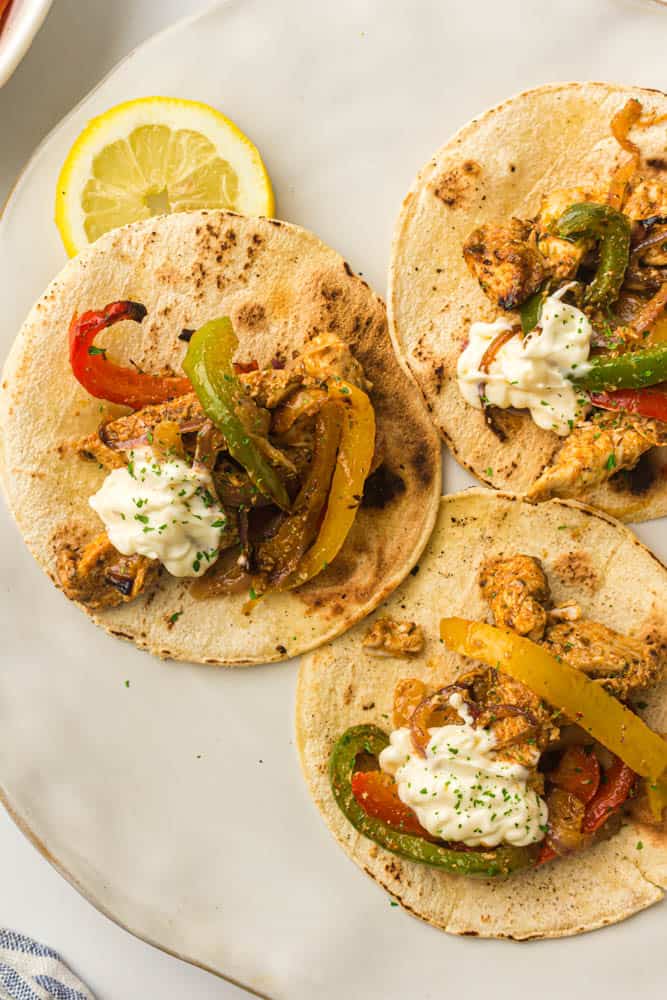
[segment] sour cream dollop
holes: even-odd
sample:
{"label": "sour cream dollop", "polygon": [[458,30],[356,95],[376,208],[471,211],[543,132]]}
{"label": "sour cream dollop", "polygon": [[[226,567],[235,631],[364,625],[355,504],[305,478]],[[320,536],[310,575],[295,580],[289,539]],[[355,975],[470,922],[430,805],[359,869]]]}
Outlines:
{"label": "sour cream dollop", "polygon": [[593,329],[585,314],[577,308],[561,301],[560,296],[567,290],[567,286],[544,300],[539,326],[523,338],[517,334],[501,347],[487,372],[479,370],[485,350],[500,333],[511,328],[513,324],[503,317],[492,323],[476,322],[471,325],[468,344],[459,357],[457,371],[459,388],[466,401],[476,408],[482,409],[479,388],[483,383],[485,396],[489,403],[500,408],[528,409],[535,423],[542,428],[565,436],[587,409],[588,398],[578,390],[570,378],[586,372]]}
{"label": "sour cream dollop", "polygon": [[149,447],[130,451],[128,466],[110,471],[100,489],[88,501],[103,521],[110,540],[117,550],[125,555],[139,554],[160,561],[174,577],[200,577],[218,557],[221,535],[226,523],[225,515],[216,498],[212,480],[206,469],[195,469],[177,456],[160,462]]}
{"label": "sour cream dollop", "polygon": [[395,778],[400,799],[414,811],[420,823],[429,833],[446,841],[457,841],[472,847],[495,847],[501,844],[524,846],[542,840],[545,834],[548,812],[546,803],[537,793],[526,786],[530,771],[522,765],[503,760],[494,754],[495,738],[490,731],[472,728],[472,719],[464,708],[461,695],[455,694],[449,701],[464,720],[463,724],[429,728],[430,738],[424,759],[414,750],[409,729],[404,727],[391,732],[389,745],[379,754],[380,767]]}

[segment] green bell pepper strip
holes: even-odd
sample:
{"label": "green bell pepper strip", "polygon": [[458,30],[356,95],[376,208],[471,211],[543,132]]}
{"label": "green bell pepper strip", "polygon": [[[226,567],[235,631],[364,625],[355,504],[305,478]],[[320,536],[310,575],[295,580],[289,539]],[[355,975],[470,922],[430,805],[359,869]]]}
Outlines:
{"label": "green bell pepper strip", "polygon": [[246,392],[234,372],[232,360],[238,341],[229,318],[223,317],[208,322],[194,333],[189,343],[183,367],[207,416],[224,435],[229,453],[247,472],[251,480],[260,492],[274,501],[281,509],[288,510],[290,506],[289,496],[278,474],[258,449],[252,438],[252,430],[246,427],[238,412],[238,405]]}
{"label": "green bell pepper strip", "polygon": [[599,241],[599,262],[595,277],[584,293],[584,302],[588,305],[599,308],[611,305],[618,297],[629,259],[631,228],[628,217],[607,205],[585,202],[570,206],[557,221],[554,228],[559,237],[572,241],[584,237],[593,237]]}
{"label": "green bell pepper strip", "polygon": [[390,743],[386,733],[373,725],[358,725],[349,729],[339,738],[332,751],[329,763],[329,775],[332,792],[339,807],[351,824],[362,834],[389,851],[413,861],[433,866],[453,874],[482,878],[502,876],[534,864],[541,845],[537,844],[529,847],[504,847],[471,851],[458,851],[411,834],[400,832],[378,819],[367,815],[355,799],[352,790],[352,777],[357,756],[365,752],[376,757]]}
{"label": "green bell pepper strip", "polygon": [[600,354],[592,357],[580,373],[576,371],[570,376],[575,387],[594,392],[622,389],[639,389],[667,381],[667,344],[660,344],[653,347],[617,355]]}

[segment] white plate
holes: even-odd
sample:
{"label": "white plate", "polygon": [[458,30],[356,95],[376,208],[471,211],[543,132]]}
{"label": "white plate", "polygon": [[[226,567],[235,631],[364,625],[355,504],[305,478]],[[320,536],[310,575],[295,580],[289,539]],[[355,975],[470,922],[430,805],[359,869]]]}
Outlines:
{"label": "white plate", "polygon": [[[617,999],[640,987],[643,999],[664,996],[663,943],[666,911],[664,904],[614,928],[578,939],[522,946],[449,938],[392,907],[387,896],[363,876],[335,845],[304,791],[293,742],[294,664],[228,671],[161,663],[101,633],[51,586],[31,560],[6,513],[0,523],[3,576],[0,690],[0,787],[10,809],[51,860],[94,904],[143,938],[275,998],[435,997],[443,993],[510,998],[529,990],[549,999],[592,979],[595,994]],[[518,90],[555,79],[610,79],[658,87],[663,83],[665,14],[658,6],[621,0],[479,3],[338,0],[337,4],[238,0],[166,32],[132,55],[50,136],[27,167],[10,201],[0,230],[1,340],[3,354],[36,296],[65,260],[51,216],[55,178],[67,149],[88,118],[118,101],[153,92],[208,100],[230,115],[258,143],[274,181],[280,215],[314,229],[383,290],[394,216],[415,172],[441,142],[470,116]],[[643,526],[641,536],[665,558],[664,524]],[[471,481],[449,462],[445,485],[453,490]]]}
{"label": "white plate", "polygon": [[0,34],[0,87],[7,82],[26,53],[52,5],[53,0],[13,0]]}

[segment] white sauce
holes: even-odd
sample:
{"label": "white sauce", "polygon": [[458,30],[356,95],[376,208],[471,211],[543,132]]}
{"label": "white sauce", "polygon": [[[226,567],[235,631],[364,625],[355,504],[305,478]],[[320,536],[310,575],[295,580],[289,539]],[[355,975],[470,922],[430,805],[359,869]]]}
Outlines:
{"label": "white sauce", "polygon": [[212,479],[206,470],[194,469],[185,461],[176,457],[160,462],[149,447],[130,451],[128,467],[111,470],[99,491],[90,498],[90,505],[103,521],[110,540],[117,550],[125,555],[138,554],[160,561],[174,577],[200,577],[218,557],[221,534],[225,525],[225,515],[216,498]]}
{"label": "white sauce", "polygon": [[584,313],[572,305],[563,303],[559,298],[567,289],[567,285],[544,301],[539,326],[525,337],[515,336],[501,347],[487,373],[480,370],[481,357],[498,334],[513,327],[509,320],[502,318],[492,323],[476,322],[471,325],[468,344],[459,357],[457,371],[459,388],[466,401],[478,409],[482,409],[479,388],[483,383],[485,396],[489,403],[500,408],[528,409],[538,427],[566,436],[586,410],[588,403],[585,393],[578,392],[570,380],[572,376],[586,373],[593,329]]}
{"label": "white sauce", "polygon": [[415,751],[408,728],[401,728],[391,733],[389,746],[379,756],[380,767],[395,778],[400,799],[414,811],[420,823],[429,833],[446,841],[457,841],[472,847],[495,847],[501,844],[521,846],[541,841],[545,834],[548,812],[546,802],[526,785],[530,772],[524,766],[499,759],[494,753],[495,739],[490,731],[472,728],[472,719],[466,712],[461,695],[455,694],[449,700],[464,721],[463,725],[447,725],[429,729],[430,738],[424,759]]}

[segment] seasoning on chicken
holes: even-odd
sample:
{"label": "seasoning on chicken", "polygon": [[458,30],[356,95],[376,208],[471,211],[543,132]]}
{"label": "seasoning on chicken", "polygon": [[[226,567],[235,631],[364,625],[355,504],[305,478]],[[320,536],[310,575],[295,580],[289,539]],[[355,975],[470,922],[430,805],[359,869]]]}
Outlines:
{"label": "seasoning on chicken", "polygon": [[627,196],[622,211],[630,218],[634,220],[642,220],[657,216],[667,216],[667,188],[662,177],[657,172],[653,175],[645,174],[637,174],[630,183]]}
{"label": "seasoning on chicken", "polygon": [[423,651],[425,644],[423,629],[415,623],[410,621],[397,621],[387,616],[376,620],[367,631],[362,641],[362,648],[371,655],[378,656],[408,657],[417,655]]}
{"label": "seasoning on chicken", "polygon": [[140,555],[123,556],[111,544],[106,532],[102,532],[82,548],[76,544],[66,543],[59,548],[57,559],[57,576],[67,598],[86,604],[90,608],[101,608],[112,607],[134,600],[139,594],[148,590],[156,583],[160,569],[159,562]]}
{"label": "seasoning on chicken", "polygon": [[514,218],[507,225],[486,224],[473,231],[464,243],[463,255],[470,270],[489,299],[504,309],[512,310],[518,307],[531,295],[539,289],[545,277],[544,261],[536,246],[535,236],[530,223]]}
{"label": "seasoning on chicken", "polygon": [[500,557],[487,560],[480,570],[479,584],[483,595],[490,605],[496,625],[509,628],[536,641],[542,638],[547,620],[545,606],[550,603],[550,593],[548,581],[538,560],[530,556],[520,554],[510,557]]}
{"label": "seasoning on chicken", "polygon": [[101,438],[98,431],[74,441],[69,445],[82,460],[95,461],[99,466],[107,471],[122,467],[127,463],[123,454],[108,447]]}
{"label": "seasoning on chicken", "polygon": [[238,377],[248,393],[259,406],[271,410],[276,408],[301,386],[303,381],[302,374],[296,369],[260,369],[240,374]]}
{"label": "seasoning on chicken", "polygon": [[537,219],[537,225],[539,233],[547,233],[571,205],[589,202],[604,202],[605,198],[604,194],[593,193],[581,187],[555,189],[543,195]]}
{"label": "seasoning on chicken", "polygon": [[560,731],[553,714],[529,688],[496,668],[476,668],[457,679],[457,683],[469,688],[473,697],[477,714],[476,725],[490,728],[496,740],[496,747],[503,757],[530,767],[535,765],[539,752],[558,739]]}
{"label": "seasoning on chicken", "polygon": [[99,435],[104,443],[111,449],[127,450],[140,444],[158,423],[167,421],[177,423],[182,433],[197,431],[205,423],[206,417],[195,394],[189,393],[164,403],[151,405],[101,425]]}
{"label": "seasoning on chicken", "polygon": [[528,491],[527,498],[535,502],[554,497],[574,497],[605,482],[621,470],[633,468],[644,453],[654,446],[667,445],[667,426],[657,421],[629,414],[612,414],[605,414],[588,422],[578,425],[565,440],[554,461],[539,477]]}
{"label": "seasoning on chicken", "polygon": [[592,621],[580,620],[548,625],[543,642],[545,646],[553,655],[569,665],[599,680],[609,692],[624,700],[640,690],[656,684],[662,677],[665,667],[659,649],[653,644],[621,634],[606,626]]}
{"label": "seasoning on chicken", "polygon": [[354,357],[348,345],[333,333],[322,333],[304,345],[303,350],[298,362],[308,376],[320,382],[336,377],[352,383],[367,393],[373,386],[365,377],[362,366]]}
{"label": "seasoning on chicken", "polygon": [[536,223],[538,238],[537,247],[544,259],[544,267],[551,278],[559,280],[569,280],[574,278],[585,253],[592,247],[592,241],[582,238],[573,241],[564,239],[552,234],[553,227],[558,220],[571,205],[598,200],[583,188],[576,187],[568,189],[556,189],[543,197]]}

